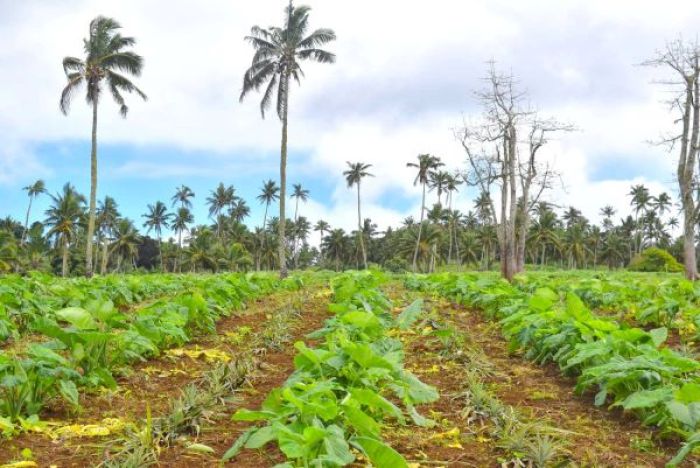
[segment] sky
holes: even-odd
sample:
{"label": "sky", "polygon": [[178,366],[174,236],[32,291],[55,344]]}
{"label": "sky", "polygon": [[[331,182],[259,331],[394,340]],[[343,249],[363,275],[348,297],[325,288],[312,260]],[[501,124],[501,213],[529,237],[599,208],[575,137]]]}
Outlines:
{"label": "sky", "polygon": [[[338,55],[335,65],[307,64],[302,85],[291,88],[288,183],[300,183],[312,192],[309,202],[300,206],[300,215],[351,230],[356,224],[355,192],[347,188],[342,173],[348,160],[370,163],[375,177],[363,181],[363,213],[383,229],[419,212],[421,189],[413,185],[414,172],[405,166],[421,152],[440,156],[448,169],[466,169],[465,156],[452,131],[481,112],[474,93],[482,87],[488,61],[494,60],[499,68],[513,73],[539,113],[576,125],[577,131],[560,136],[547,147],[545,157],[554,161],[562,180],[544,197],[561,207],[574,205],[595,222],[600,208],[608,203],[626,215],[629,209],[629,187],[644,182],[655,195],[664,190],[675,196],[674,154],[648,143],[672,128],[673,117],[664,103],[663,70],[638,66],[671,39],[697,37],[700,20],[700,1],[588,0],[555,1],[441,0],[407,2],[398,0],[308,0],[311,27],[334,28],[338,40],[325,47]],[[99,176],[98,197],[114,196],[122,213],[141,225],[147,204],[160,200],[169,203],[176,187],[183,183],[195,190],[195,223],[208,223],[205,198],[218,183],[232,184],[253,209],[249,225],[261,224],[264,209],[255,199],[265,179],[278,179],[280,124],[272,112],[261,120],[258,94],[239,101],[243,73],[250,63],[253,49],[243,40],[252,25],[281,25],[285,0],[111,0],[0,0],[0,214],[23,219],[28,200],[21,188],[42,177],[53,194],[69,181],[84,193],[89,193],[90,112],[82,96],[77,96],[68,116],[60,114],[58,101],[66,79],[60,63],[65,55],[80,56],[90,20],[98,15],[114,17],[123,25],[123,34],[136,37],[135,51],[145,58],[143,74],[134,80],[149,97],[146,103],[131,95],[129,117],[122,119],[115,104],[105,99],[98,112]],[[472,209],[473,191],[462,189],[454,206],[464,212]],[[31,220],[41,220],[50,198],[41,196],[34,206]]]}

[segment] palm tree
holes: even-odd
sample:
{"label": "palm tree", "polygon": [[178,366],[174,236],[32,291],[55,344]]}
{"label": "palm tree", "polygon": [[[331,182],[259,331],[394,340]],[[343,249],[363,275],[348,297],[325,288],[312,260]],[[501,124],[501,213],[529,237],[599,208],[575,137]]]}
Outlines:
{"label": "palm tree", "polygon": [[296,221],[298,218],[298,209],[300,200],[305,203],[308,199],[310,193],[309,190],[302,188],[302,184],[294,184],[292,193],[289,198],[295,198],[295,209],[294,220]]}
{"label": "palm tree", "polygon": [[22,245],[25,245],[26,237],[28,232],[29,224],[29,218],[33,200],[41,194],[46,193],[46,189],[45,184],[43,180],[39,179],[32,184],[25,187],[22,189],[26,191],[29,198],[29,204],[27,209],[23,233],[22,238]]}
{"label": "palm tree", "polygon": [[242,223],[250,214],[250,208],[245,200],[238,198],[240,199],[235,200],[231,207],[230,211],[230,215],[236,223]]}
{"label": "palm tree", "polygon": [[340,271],[341,258],[347,249],[348,240],[343,229],[335,229],[330,231],[329,235],[322,240],[323,248],[330,253],[335,260],[336,271]]}
{"label": "palm tree", "polygon": [[147,96],[122,73],[138,76],[142,73],[143,62],[142,57],[127,49],[135,44],[135,38],[122,36],[118,31],[121,27],[115,19],[98,16],[90,22],[89,37],[84,42],[85,59],[68,56],[63,59],[63,68],[68,81],[62,92],[60,100],[60,108],[63,114],[67,115],[72,98],[77,90],[85,83],[87,91],[86,95],[87,103],[92,106],[91,178],[86,247],[86,276],[91,276],[93,272],[93,257],[92,252],[96,213],[97,171],[97,112],[99,101],[105,86],[119,106],[121,115],[126,118],[128,110],[123,94],[134,92],[145,100]]}
{"label": "palm tree", "polygon": [[323,258],[323,250],[320,248],[323,241],[324,236],[325,232],[331,231],[330,230],[330,224],[320,218],[315,225],[314,228],[315,231],[320,232],[320,238],[319,249],[321,253],[321,258]]}
{"label": "palm tree", "polygon": [[333,63],[336,55],[318,48],[336,39],[335,33],[329,29],[318,29],[307,36],[308,22],[310,8],[306,6],[294,7],[291,1],[286,9],[285,26],[262,28],[253,25],[250,35],[245,38],[256,49],[251,65],[245,73],[240,101],[252,90],[258,91],[266,82],[267,85],[260,104],[261,113],[263,118],[276,92],[277,115],[282,122],[282,129],[280,167],[280,210],[278,232],[280,240],[278,250],[281,277],[285,277],[287,273],[285,254],[285,223],[286,217],[285,208],[286,186],[287,140],[290,79],[294,79],[298,84],[303,73],[300,67],[300,61],[309,60],[324,63]]}
{"label": "palm tree", "polygon": [[183,206],[178,209],[175,214],[172,221],[171,226],[172,228],[178,236],[178,244],[179,248],[178,263],[178,268],[180,272],[181,270],[182,237],[183,232],[188,231],[188,225],[194,221],[194,217],[188,208]]}
{"label": "palm tree", "polygon": [[415,272],[417,265],[418,251],[420,246],[425,208],[425,203],[426,187],[428,183],[431,172],[444,165],[439,158],[428,154],[420,154],[416,157],[418,158],[418,163],[407,163],[407,167],[412,167],[418,169],[418,172],[413,182],[414,186],[420,183],[422,186],[422,196],[420,220],[413,258],[413,269]]}
{"label": "palm tree", "polygon": [[174,206],[179,203],[181,208],[192,208],[192,203],[190,199],[194,197],[195,193],[187,185],[186,187],[184,184],[177,188],[176,189],[176,194],[171,198],[172,202],[171,206],[175,207]]}
{"label": "palm tree", "polygon": [[45,224],[50,227],[47,237],[55,236],[56,245],[61,245],[62,253],[62,276],[66,277],[68,273],[68,266],[69,246],[75,239],[76,232],[81,218],[84,212],[85,197],[77,192],[70,183],[66,183],[61,192],[51,196],[52,204],[46,212],[46,217]]}
{"label": "palm tree", "polygon": [[164,269],[164,265],[162,247],[162,232],[163,228],[168,228],[170,219],[172,215],[168,213],[166,205],[162,201],[157,201],[154,205],[149,204],[147,208],[148,212],[142,216],[146,219],[143,226],[147,228],[147,234],[153,230],[158,238],[160,263],[162,272]]}
{"label": "palm tree", "polygon": [[655,209],[657,213],[661,218],[664,214],[668,211],[672,204],[672,200],[670,196],[665,192],[663,192],[656,197],[652,197],[651,206]]}
{"label": "palm tree", "polygon": [[429,174],[429,187],[431,191],[434,189],[437,191],[438,200],[438,204],[442,204],[442,200],[441,197],[443,193],[447,191],[447,187],[450,179],[452,177],[450,173],[446,171],[434,171]]}
{"label": "palm tree", "polygon": [[116,270],[121,272],[122,266],[123,259],[129,260],[133,267],[138,253],[138,247],[140,240],[140,236],[132,221],[123,217],[117,221],[114,231],[114,240],[111,246],[110,253],[116,254],[117,260]]}
{"label": "palm tree", "polygon": [[362,254],[364,268],[367,269],[367,255],[364,243],[364,238],[362,226],[361,205],[361,180],[365,177],[374,177],[374,175],[368,172],[369,168],[373,165],[360,162],[354,163],[350,163],[349,161],[345,163],[348,165],[349,169],[343,172],[348,188],[357,187],[357,204],[358,226],[358,233],[360,246]]}
{"label": "palm tree", "polygon": [[644,213],[651,205],[652,201],[652,197],[649,192],[649,189],[642,184],[632,186],[628,195],[632,197],[630,203],[633,207],[635,211],[635,220],[636,230],[635,239],[636,237],[635,251],[637,252],[641,250],[641,245],[642,241],[641,236],[641,231],[638,224],[639,217],[639,213],[643,211]]}
{"label": "palm tree", "polygon": [[262,249],[264,250],[267,237],[267,217],[269,205],[273,202],[280,199],[279,193],[280,189],[273,180],[270,179],[263,184],[260,195],[257,196],[258,201],[265,204],[263,223],[262,228],[263,237],[262,242]]}
{"label": "palm tree", "polygon": [[[230,207],[236,199],[234,187],[229,185],[227,188],[224,184],[220,182],[216,189],[211,191],[211,195],[205,200],[209,206],[209,217],[213,219],[218,217],[226,207]],[[217,226],[216,236],[220,237],[221,232],[220,229],[221,223],[219,219]]]}
{"label": "palm tree", "polygon": [[100,270],[100,274],[106,274],[108,261],[108,238],[112,233],[115,227],[117,221],[120,215],[116,201],[112,197],[106,196],[104,200],[99,203],[97,210],[98,244],[102,244],[103,248],[102,253],[102,257]]}

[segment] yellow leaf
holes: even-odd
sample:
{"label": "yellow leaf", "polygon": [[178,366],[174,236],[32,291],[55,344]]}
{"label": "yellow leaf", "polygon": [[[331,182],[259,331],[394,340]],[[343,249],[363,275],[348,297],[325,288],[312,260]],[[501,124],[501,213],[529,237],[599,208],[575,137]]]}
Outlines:
{"label": "yellow leaf", "polygon": [[18,461],[20,462],[16,462],[0,465],[0,468],[29,468],[38,467],[38,465],[33,461]]}

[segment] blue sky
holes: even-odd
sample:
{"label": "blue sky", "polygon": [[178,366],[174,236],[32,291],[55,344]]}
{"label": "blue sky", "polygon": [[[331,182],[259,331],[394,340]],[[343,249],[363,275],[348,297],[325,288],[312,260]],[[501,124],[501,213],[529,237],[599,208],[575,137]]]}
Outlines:
{"label": "blue sky", "polygon": [[[575,125],[578,131],[554,139],[542,156],[554,163],[563,183],[545,196],[561,206],[575,205],[595,221],[600,206],[611,203],[621,211],[628,209],[629,185],[645,182],[654,194],[665,190],[675,196],[672,155],[646,142],[671,129],[674,118],[662,102],[665,95],[652,81],[665,78],[662,73],[637,65],[680,34],[694,38],[700,19],[700,2],[689,0],[658,2],[591,0],[514,2],[507,0],[433,0],[429,6],[397,0],[371,1],[309,0],[312,27],[333,27],[339,39],[327,47],[339,57],[335,65],[305,65],[303,85],[292,89],[291,99],[289,183],[301,182],[313,197],[302,211],[313,221],[323,217],[335,227],[352,229],[355,224],[355,192],[347,189],[342,174],[347,160],[371,163],[376,176],[363,184],[364,213],[384,228],[419,212],[420,188],[412,186],[413,172],[405,164],[426,151],[441,157],[449,170],[465,170],[465,156],[452,130],[479,117],[474,91],[480,88],[488,59],[513,72],[538,112]],[[148,103],[131,99],[128,119],[121,119],[113,102],[102,103],[98,129],[100,169],[99,199],[108,194],[116,198],[123,213],[140,223],[146,204],[168,199],[182,182],[194,188],[196,222],[206,221],[205,197],[220,181],[233,185],[254,210],[251,223],[259,222],[263,211],[254,198],[264,178],[277,179],[280,127],[273,115],[262,121],[258,108],[259,94],[238,102],[242,76],[253,53],[243,39],[253,24],[265,26],[279,22],[286,0],[210,0],[204,2],[153,0],[75,0],[0,1],[0,103],[0,213],[22,218],[28,201],[21,187],[43,177],[52,193],[69,180],[87,194],[90,115],[84,100],[78,96],[67,118],[58,111],[58,96],[66,81],[60,63],[64,55],[79,55],[89,21],[99,14],[116,17],[137,42],[134,49],[145,57],[144,73],[136,81],[148,95]],[[472,191],[463,190],[454,206],[464,212],[470,210]],[[33,218],[38,219],[48,203],[46,197],[38,201]],[[385,26],[400,8],[401,19]]]}

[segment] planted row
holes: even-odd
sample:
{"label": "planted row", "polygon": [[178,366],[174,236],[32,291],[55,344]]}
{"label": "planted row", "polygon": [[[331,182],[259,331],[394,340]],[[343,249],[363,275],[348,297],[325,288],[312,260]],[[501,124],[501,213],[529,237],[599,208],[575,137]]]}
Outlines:
{"label": "planted row", "polygon": [[46,342],[30,344],[25,349],[13,354],[0,352],[0,425],[8,432],[31,423],[47,403],[58,396],[70,407],[77,408],[79,404],[78,387],[116,387],[115,373],[134,362],[158,355],[161,350],[189,342],[195,334],[215,331],[216,321],[244,305],[245,301],[262,294],[270,292],[276,287],[297,287],[297,281],[271,282],[267,277],[232,275],[215,275],[193,279],[192,284],[171,298],[158,300],[140,309],[127,314],[119,311],[110,300],[103,301],[95,300],[86,303],[84,307],[68,307],[36,320],[34,330],[47,338]]}
{"label": "planted row", "polygon": [[700,444],[699,426],[700,422],[700,363],[664,346],[668,330],[663,327],[648,331],[620,324],[614,320],[593,314],[573,291],[560,294],[545,286],[528,293],[501,280],[468,275],[443,274],[426,277],[410,277],[406,284],[412,288],[435,292],[463,304],[477,307],[493,318],[500,320],[504,334],[510,341],[512,350],[523,350],[525,357],[540,363],[555,362],[565,374],[577,376],[576,390],[581,393],[591,389],[596,390],[595,404],[622,408],[635,414],[646,424],[652,424],[661,428],[663,434],[678,434],[688,441],[670,465],[676,464],[696,445]]}
{"label": "planted row", "polygon": [[142,301],[160,296],[177,293],[193,281],[194,277],[170,275],[127,275],[96,277],[91,279],[81,278],[64,279],[44,274],[32,274],[26,277],[14,275],[5,276],[0,279],[0,342],[12,337],[17,338],[24,332],[31,329],[37,319],[52,315],[55,311],[68,307],[83,307],[87,304],[95,301],[104,302],[109,300],[118,308],[123,308]]}
{"label": "planted row", "polygon": [[332,280],[333,302],[328,308],[334,315],[326,321],[325,326],[307,337],[321,342],[313,348],[302,342],[295,343],[297,354],[294,360],[295,370],[285,383],[271,392],[259,410],[242,409],[234,414],[233,420],[263,423],[244,431],[224,456],[225,460],[233,459],[243,448],[255,449],[274,441],[288,460],[283,466],[344,466],[355,462],[359,453],[377,467],[399,467],[408,465],[402,456],[383,441],[381,435],[383,424],[389,420],[404,424],[407,416],[419,425],[432,425],[431,421],[420,415],[414,405],[436,400],[438,396],[436,389],[425,384],[403,367],[404,357],[402,343],[391,335],[392,330],[409,327],[421,313],[421,302],[415,302],[395,319],[391,314],[391,303],[378,288],[380,277],[375,272],[347,273]]}

